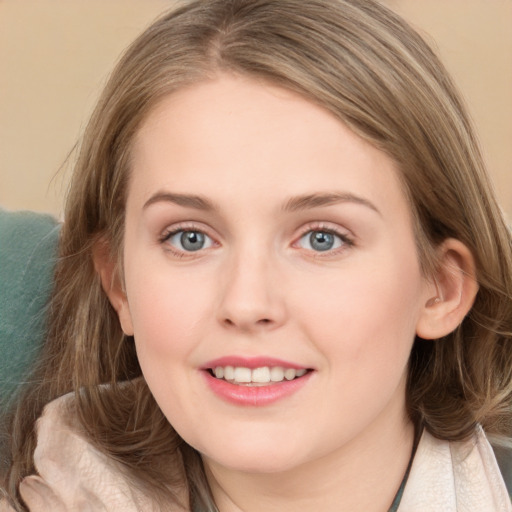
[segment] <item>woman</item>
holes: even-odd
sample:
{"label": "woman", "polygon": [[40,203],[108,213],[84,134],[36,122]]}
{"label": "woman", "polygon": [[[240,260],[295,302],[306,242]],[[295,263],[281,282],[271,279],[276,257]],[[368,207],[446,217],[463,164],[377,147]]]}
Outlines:
{"label": "woman", "polygon": [[[46,346],[33,384],[14,417],[9,491],[15,507],[37,510],[92,506],[128,510],[295,510],[299,507],[335,510],[510,510],[510,503],[484,432],[507,439],[510,433],[512,285],[511,238],[492,193],[468,118],[444,68],[422,39],[394,14],[374,1],[217,0],[191,2],[161,18],[134,42],[114,71],[85,134],[68,200]],[[35,436],[34,424],[46,407]]]}

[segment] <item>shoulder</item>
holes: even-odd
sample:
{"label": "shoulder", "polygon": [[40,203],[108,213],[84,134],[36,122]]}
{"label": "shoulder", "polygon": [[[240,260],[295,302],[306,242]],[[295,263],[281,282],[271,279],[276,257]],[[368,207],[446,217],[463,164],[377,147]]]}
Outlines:
{"label": "shoulder", "polygon": [[132,486],[123,471],[121,465],[96,449],[86,438],[72,414],[73,395],[67,395],[49,403],[37,423],[37,445],[34,455],[34,463],[37,474],[26,477],[20,485],[20,493],[31,511],[42,512],[62,512],[72,510],[95,510],[152,511],[154,507],[150,499]]}
{"label": "shoulder", "polygon": [[420,440],[401,503],[401,508],[404,512],[419,510],[430,512],[441,510],[448,512],[455,512],[461,510],[478,510],[482,512],[512,512],[512,507],[508,493],[492,449],[482,429],[478,428],[468,440],[457,442],[444,441],[435,438],[425,431]]}

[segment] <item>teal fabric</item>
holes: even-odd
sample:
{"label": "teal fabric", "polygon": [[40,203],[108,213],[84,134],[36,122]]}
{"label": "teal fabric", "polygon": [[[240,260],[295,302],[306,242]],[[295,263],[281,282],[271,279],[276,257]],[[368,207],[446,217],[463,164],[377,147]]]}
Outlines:
{"label": "teal fabric", "polygon": [[0,411],[7,407],[13,400],[20,385],[25,379],[31,364],[41,345],[44,333],[46,314],[46,308],[52,287],[59,229],[57,221],[51,216],[27,211],[11,212],[0,208]]}

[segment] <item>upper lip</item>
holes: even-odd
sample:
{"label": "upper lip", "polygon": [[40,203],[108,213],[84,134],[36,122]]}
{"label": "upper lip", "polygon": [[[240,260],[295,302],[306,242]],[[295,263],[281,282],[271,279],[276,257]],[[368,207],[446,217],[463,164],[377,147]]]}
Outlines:
{"label": "upper lip", "polygon": [[201,366],[202,370],[212,369],[218,367],[227,367],[225,366],[242,367],[252,369],[264,367],[280,367],[294,369],[307,369],[308,367],[300,364],[271,357],[262,356],[254,357],[234,356],[225,356],[210,361]]}

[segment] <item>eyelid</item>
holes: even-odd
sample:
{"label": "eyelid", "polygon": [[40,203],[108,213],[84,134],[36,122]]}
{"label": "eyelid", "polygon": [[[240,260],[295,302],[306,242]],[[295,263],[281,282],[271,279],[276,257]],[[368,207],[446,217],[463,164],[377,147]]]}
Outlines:
{"label": "eyelid", "polygon": [[166,239],[171,235],[176,233],[180,231],[195,231],[203,233],[213,239],[216,239],[215,235],[212,234],[212,230],[206,225],[201,222],[191,221],[183,221],[168,225],[163,229],[159,237],[160,240]]}
{"label": "eyelid", "polygon": [[297,239],[301,237],[310,231],[324,231],[332,233],[345,238],[355,239],[355,235],[352,234],[350,230],[341,226],[337,224],[325,221],[311,221],[300,227],[295,238]]}

